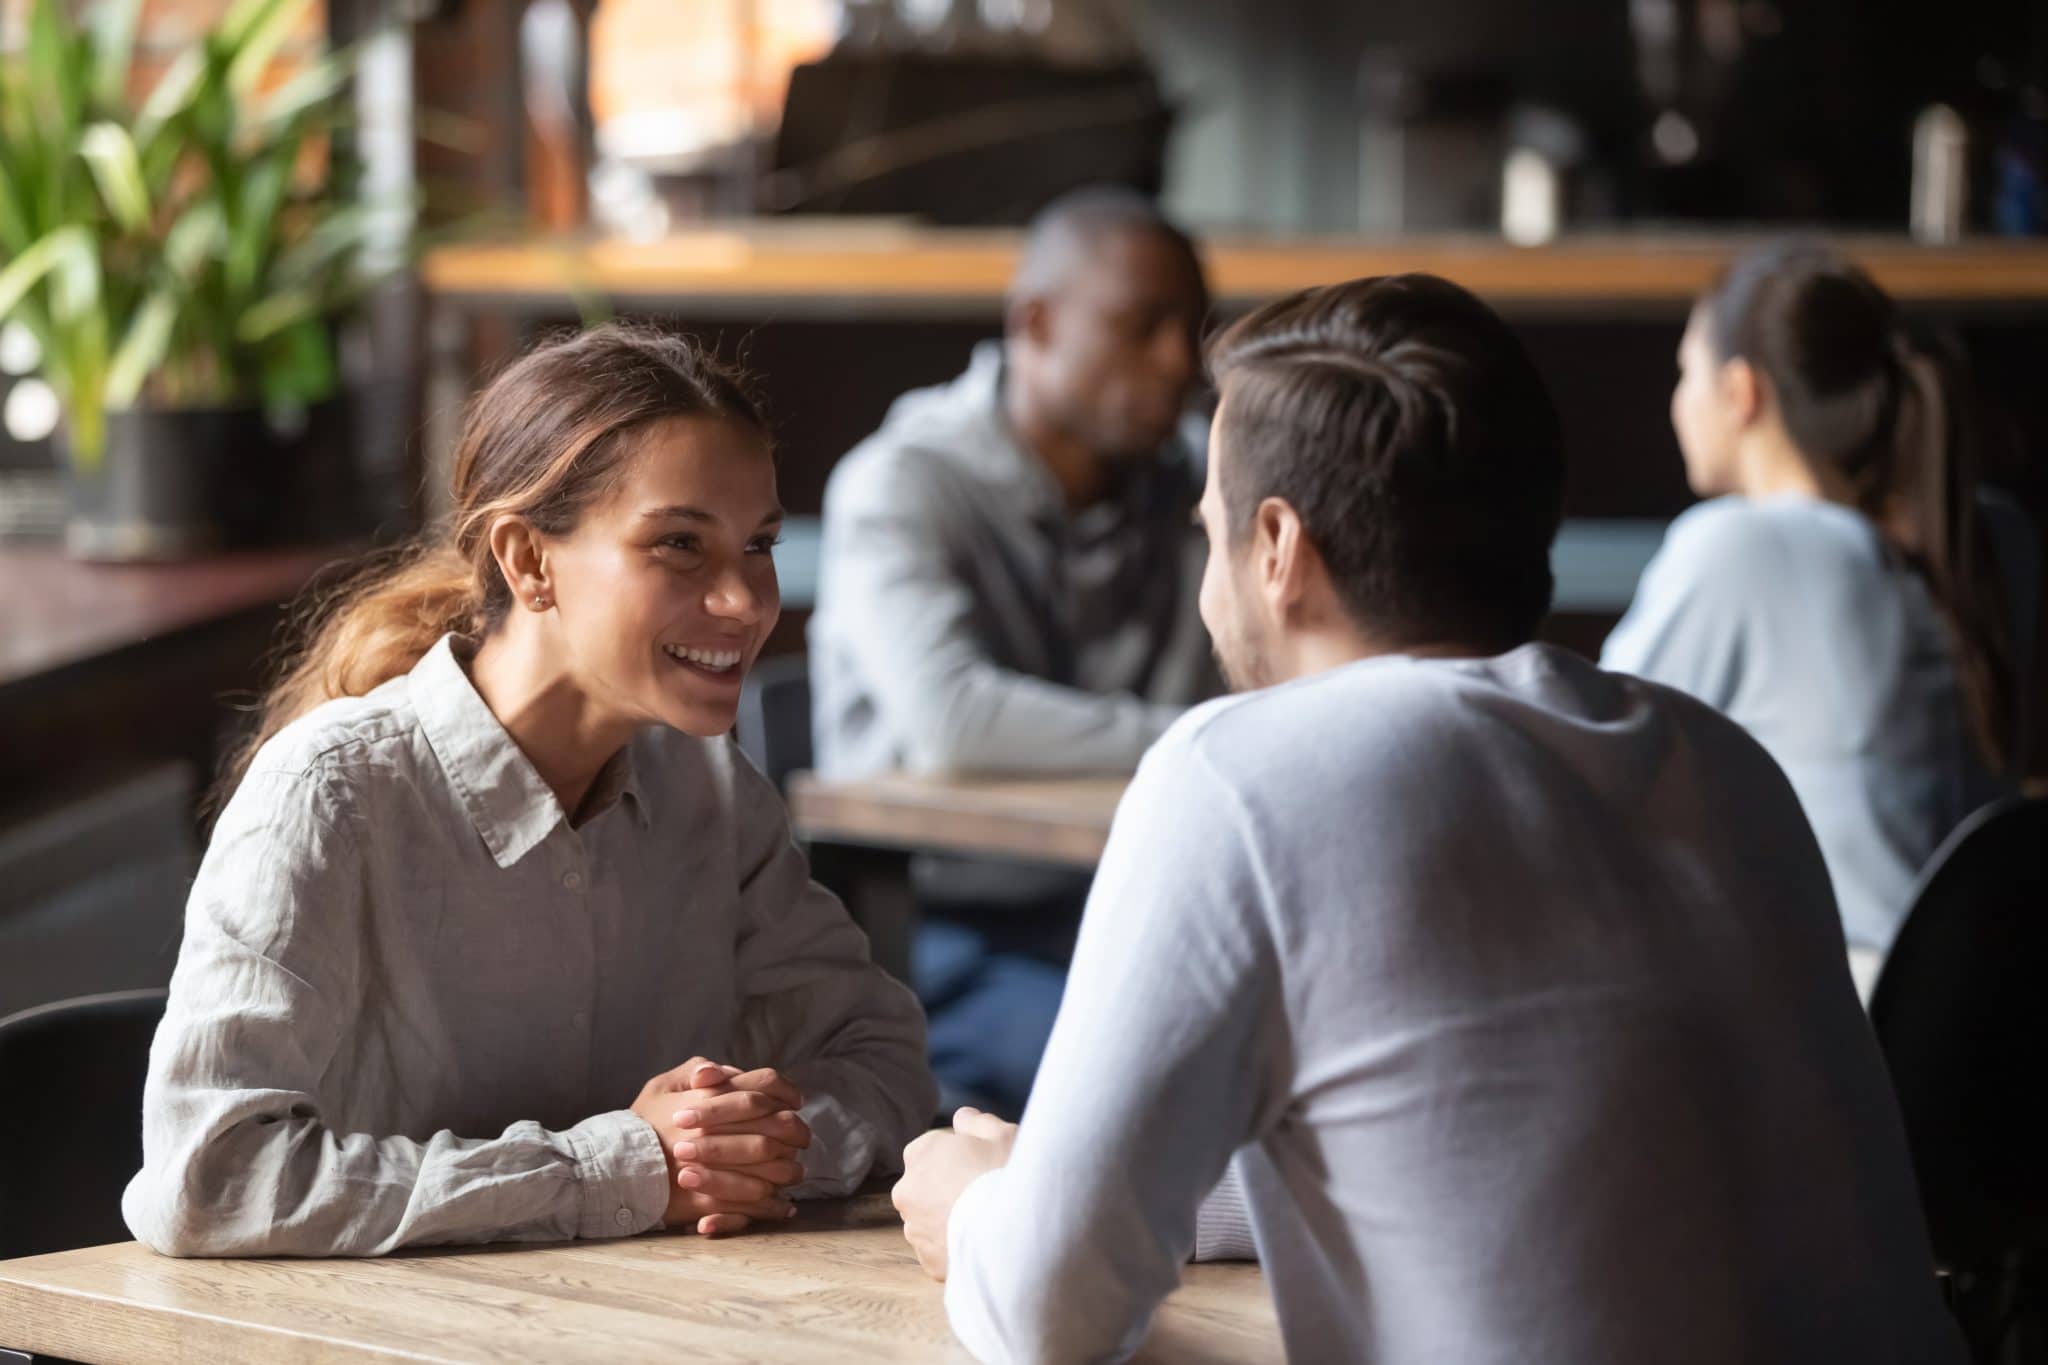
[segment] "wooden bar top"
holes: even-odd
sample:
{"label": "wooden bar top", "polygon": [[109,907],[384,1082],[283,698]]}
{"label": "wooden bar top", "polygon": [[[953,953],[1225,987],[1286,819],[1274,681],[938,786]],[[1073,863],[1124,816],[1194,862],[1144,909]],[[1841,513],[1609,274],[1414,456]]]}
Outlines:
{"label": "wooden bar top", "polygon": [[890,775],[854,782],[827,782],[801,772],[791,779],[788,796],[793,825],[800,837],[811,840],[935,852],[1019,858],[1092,869],[1100,859],[1114,813],[1129,779],[1121,776],[1050,779],[961,779]]}
{"label": "wooden bar top", "polygon": [[54,546],[0,546],[0,688],[245,611],[278,607],[289,601],[325,566],[349,556],[348,548],[284,549],[153,564],[99,564],[76,561]]}
{"label": "wooden bar top", "polygon": [[[994,316],[1013,270],[1021,235],[1015,230],[927,228],[886,219],[747,221],[693,229],[653,242],[560,239],[445,246],[427,254],[420,269],[427,288],[442,299],[475,302],[573,305],[579,296],[695,310],[704,315],[768,311],[778,316],[909,314]],[[1239,308],[1311,285],[1416,269],[1444,275],[1501,305],[1572,307],[1637,304],[1682,307],[1699,293],[1719,267],[1755,236],[1615,233],[1569,237],[1549,246],[1521,248],[1487,235],[1402,238],[1214,238],[1202,244],[1218,303]],[[1833,239],[1869,268],[1881,284],[1901,299],[1976,306],[2048,305],[2048,240],[1982,239],[1948,247],[1921,246],[1899,236],[1840,236]]]}
{"label": "wooden bar top", "polygon": [[[313,1365],[385,1361],[548,1361],[563,1365],[630,1360],[829,1363],[857,1360],[966,1361],[945,1320],[941,1288],[919,1271],[885,1195],[810,1205],[786,1226],[715,1241],[682,1232],[605,1242],[404,1253],[376,1260],[171,1260],[131,1243],[0,1263],[0,1346],[109,1365],[165,1361],[293,1361]],[[1161,1311],[1140,1360],[1204,1363],[1279,1362],[1283,1357],[1273,1310],[1255,1265],[1196,1265]]]}

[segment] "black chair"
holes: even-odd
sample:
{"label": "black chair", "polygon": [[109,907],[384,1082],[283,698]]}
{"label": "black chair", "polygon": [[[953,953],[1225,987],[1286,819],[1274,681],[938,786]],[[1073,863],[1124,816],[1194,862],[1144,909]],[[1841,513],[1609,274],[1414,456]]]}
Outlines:
{"label": "black chair", "polygon": [[150,1046],[165,1007],[166,991],[158,988],[81,997],[28,1009],[0,1020],[0,1260],[131,1239],[119,1210],[122,1191],[141,1165],[141,1103]]}
{"label": "black chair", "polygon": [[1870,1015],[1896,1089],[1937,1261],[1948,1272],[1951,1301],[1979,1362],[2048,1361],[2048,801],[2015,798],[1978,810],[1953,833],[1933,857],[1871,998]]}
{"label": "black chair", "polygon": [[812,729],[811,700],[807,656],[791,654],[758,660],[745,678],[734,732],[743,752],[782,790],[791,774],[812,766]]}

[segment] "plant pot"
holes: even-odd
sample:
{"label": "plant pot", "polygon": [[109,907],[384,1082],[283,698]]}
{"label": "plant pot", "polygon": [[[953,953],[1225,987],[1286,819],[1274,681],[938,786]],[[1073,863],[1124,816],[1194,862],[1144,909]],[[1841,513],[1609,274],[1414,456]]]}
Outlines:
{"label": "plant pot", "polygon": [[356,528],[356,496],[348,404],[338,397],[311,408],[302,429],[293,435],[276,432],[257,408],[126,409],[109,412],[103,456],[88,470],[62,448],[69,489],[68,551],[78,558],[119,561],[176,559],[224,550],[343,535]]}

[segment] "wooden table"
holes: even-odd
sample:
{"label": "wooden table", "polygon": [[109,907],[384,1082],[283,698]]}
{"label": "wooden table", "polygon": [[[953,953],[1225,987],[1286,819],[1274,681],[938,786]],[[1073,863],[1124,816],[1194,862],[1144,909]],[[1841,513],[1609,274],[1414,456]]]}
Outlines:
{"label": "wooden table", "polygon": [[[373,1361],[742,1362],[951,1361],[969,1358],[950,1336],[939,1288],[920,1273],[884,1194],[810,1206],[786,1227],[713,1242],[681,1233],[604,1242],[403,1253],[379,1260],[180,1261],[163,1258],[131,1243],[0,1263],[0,1345],[89,1362],[230,1361],[360,1362]],[[1142,1359],[1182,1362],[1277,1362],[1283,1358],[1273,1312],[1256,1266],[1189,1266],[1182,1288],[1164,1305]]]}
{"label": "wooden table", "polygon": [[909,860],[914,853],[934,853],[1021,860],[1089,870],[1101,856],[1113,815],[1129,779],[1123,776],[1050,779],[966,779],[890,775],[854,782],[827,782],[801,772],[791,779],[788,796],[794,831],[810,845],[819,877],[839,893],[869,936],[873,957],[902,979],[908,980],[909,942],[916,915],[909,882]]}

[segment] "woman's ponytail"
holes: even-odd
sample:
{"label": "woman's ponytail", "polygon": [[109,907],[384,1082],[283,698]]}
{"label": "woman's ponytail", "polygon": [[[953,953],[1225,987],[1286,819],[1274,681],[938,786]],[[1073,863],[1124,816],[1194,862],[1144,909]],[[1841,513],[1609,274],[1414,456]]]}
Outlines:
{"label": "woman's ponytail", "polygon": [[1948,624],[1957,656],[1958,676],[1973,737],[1996,772],[2014,765],[2014,684],[2005,595],[1983,526],[1977,499],[1977,447],[1966,404],[1958,401],[1959,382],[1944,359],[1916,347],[1902,330],[1895,330],[1892,348],[1897,377],[1890,498],[1883,520],[1901,549],[1915,560]]}

